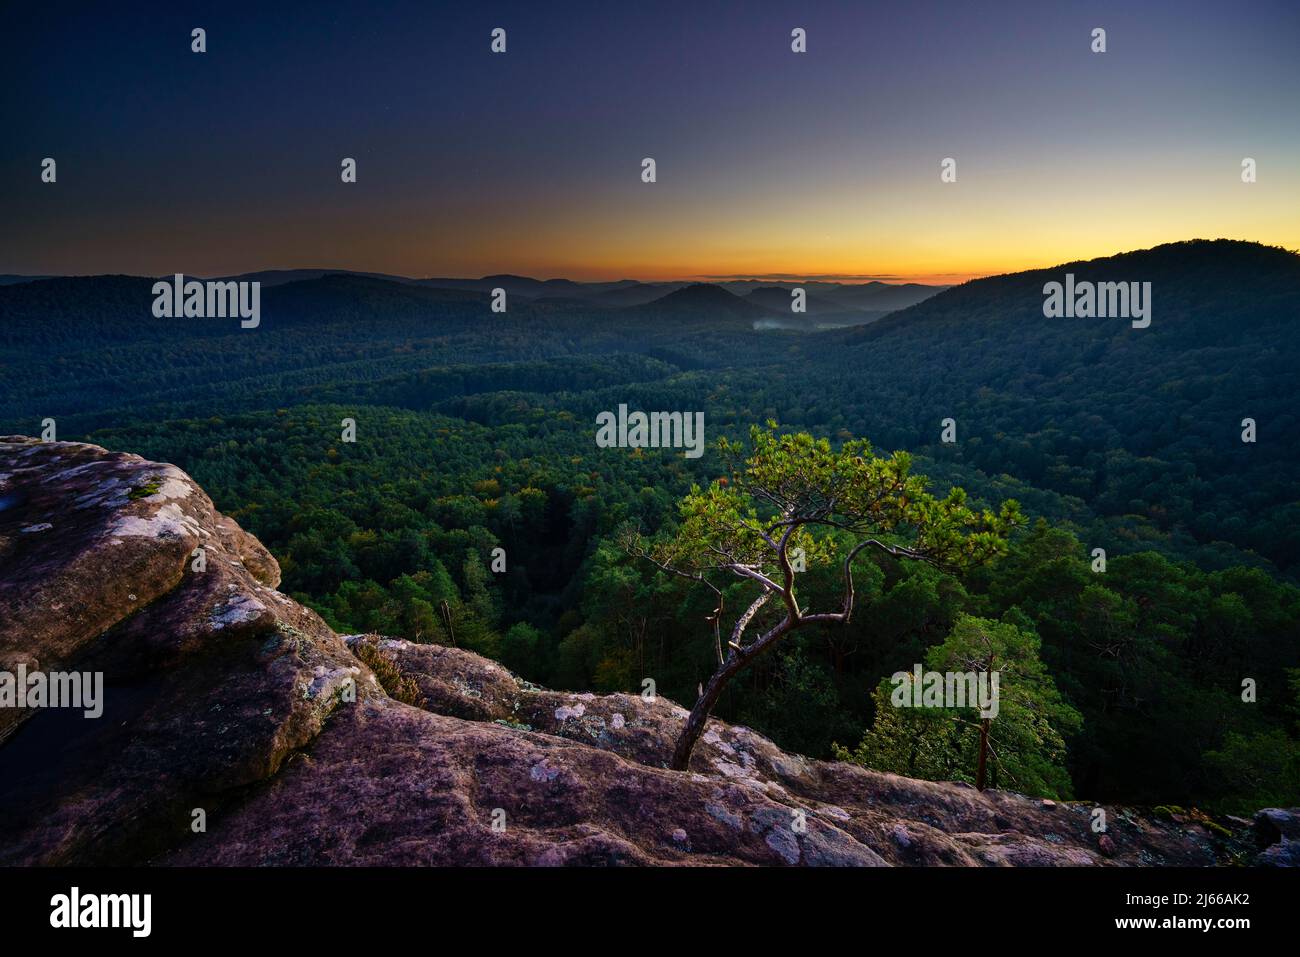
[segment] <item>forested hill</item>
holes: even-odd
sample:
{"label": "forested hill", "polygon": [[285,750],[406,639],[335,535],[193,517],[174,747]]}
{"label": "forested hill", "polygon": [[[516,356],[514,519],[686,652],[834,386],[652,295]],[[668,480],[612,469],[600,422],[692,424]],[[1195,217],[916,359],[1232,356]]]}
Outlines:
{"label": "forested hill", "polygon": [[[370,402],[393,390],[419,404],[406,379],[477,369],[488,363],[534,363],[527,375],[517,380],[508,369],[496,369],[495,389],[550,392],[589,384],[569,372],[571,356],[635,355],[664,363],[650,378],[694,368],[720,368],[778,359],[788,333],[753,334],[752,317],[770,314],[715,286],[714,293],[735,306],[733,316],[671,302],[630,308],[511,299],[505,313],[493,313],[488,292],[427,287],[355,275],[332,274],[262,289],[260,325],[244,330],[235,319],[157,319],[151,314],[153,279],[126,276],[60,277],[0,287],[0,420],[10,432],[30,432],[48,415],[79,433],[145,415],[165,418],[283,407],[358,388]],[[535,365],[559,362],[547,382]]]}
{"label": "forested hill", "polygon": [[[1300,358],[1300,255],[1251,243],[1220,240],[1188,242],[1047,269],[972,281],[868,326],[829,334],[817,364],[834,373],[836,410],[881,446],[918,449],[995,474],[1005,472],[1038,487],[1079,498],[1101,515],[1132,516],[1166,532],[1187,532],[1203,543],[1227,541],[1256,550],[1292,576],[1300,570]],[[1082,280],[1151,282],[1152,313],[1149,328],[1135,328],[1124,318],[1044,318],[1044,283],[1063,280],[1067,272]],[[940,444],[940,420],[950,416],[957,422],[957,445]],[[1257,442],[1242,442],[1243,418],[1256,420]]]}
{"label": "forested hill", "polygon": [[[595,415],[618,407],[703,413],[709,443],[769,420],[836,441],[865,436],[880,450],[910,449],[938,492],[959,484],[981,503],[1017,498],[1032,522],[999,564],[963,579],[882,560],[862,569],[862,607],[846,629],[809,632],[764,661],[720,700],[718,715],[758,728],[785,746],[816,757],[858,742],[873,719],[871,696],[881,678],[924,659],[966,615],[1009,621],[1042,639],[1042,660],[1083,725],[1067,735],[1068,760],[1025,789],[1158,802],[1206,802],[1237,811],[1293,799],[1300,785],[1297,703],[1300,651],[1300,430],[1296,418],[1300,258],[1250,243],[1194,242],[968,283],[858,329],[768,328],[754,317],[777,315],[719,286],[664,288],[654,301],[600,302],[623,285],[577,303],[555,283],[495,314],[483,288],[448,289],[357,275],[318,275],[262,289],[260,326],[242,330],[237,319],[154,319],[150,279],[116,276],[48,279],[0,286],[0,434],[38,435],[52,418],[62,440],[83,440],[179,465],[273,552],[284,570],[284,588],[339,629],[468,646],[541,683],[580,691],[636,691],[650,674],[665,695],[689,702],[711,664],[710,600],[632,560],[612,542],[628,521],[652,534],[673,525],[681,496],[723,469],[717,454],[596,446]],[[1136,330],[1127,319],[1044,318],[1044,282],[1076,280],[1152,282],[1151,326]],[[835,572],[809,568],[809,590],[836,588]],[[1242,675],[1259,682],[1259,706],[1241,702]],[[1089,553],[1101,546],[1111,559],[1104,576],[1091,570]],[[510,557],[505,573],[486,570],[496,547]],[[961,762],[938,771],[903,767],[910,774],[961,775]],[[1244,418],[1255,419],[1258,442],[1241,442]],[[946,418],[955,420],[956,443],[939,441]],[[342,439],[343,420],[356,422],[356,442]]]}
{"label": "forested hill", "polygon": [[[150,313],[152,279],[117,276],[56,278],[0,287],[0,427],[31,433],[45,416],[56,417],[69,438],[146,417],[153,421],[338,401],[445,411],[490,425],[519,404],[586,418],[623,400],[704,410],[713,434],[768,418],[833,435],[866,435],[882,448],[909,448],[937,461],[937,475],[991,493],[1004,474],[1055,497],[1037,502],[1041,514],[1085,523],[1096,516],[1117,550],[1150,545],[1215,566],[1240,561],[1251,550],[1290,578],[1300,572],[1300,422],[1291,400],[1299,390],[1300,256],[1247,242],[1195,240],[1084,262],[968,282],[868,325],[846,330],[754,329],[755,319],[776,314],[715,285],[687,286],[633,307],[520,298],[498,315],[481,288],[447,289],[354,274],[327,274],[263,289],[261,325],[253,331],[219,320],[157,320]],[[1069,273],[1077,280],[1151,282],[1151,326],[1136,329],[1125,319],[1043,317],[1043,286]],[[957,443],[940,443],[941,420],[956,421]],[[1240,441],[1246,418],[1256,422],[1257,442]]]}

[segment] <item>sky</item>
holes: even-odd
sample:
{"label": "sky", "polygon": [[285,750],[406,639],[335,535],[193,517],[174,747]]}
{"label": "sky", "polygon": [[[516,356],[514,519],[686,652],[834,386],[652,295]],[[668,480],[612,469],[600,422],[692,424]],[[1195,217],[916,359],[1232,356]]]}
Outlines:
{"label": "sky", "polygon": [[[1300,249],[1300,2],[1060,2],[746,2],[424,3],[17,4],[0,12],[0,274],[224,275],[264,269],[326,267],[429,277],[507,273],[586,280],[781,276],[952,282],[1195,238],[1237,238]],[[340,182],[342,158],[357,159],[357,183]],[[207,30],[207,53],[190,52],[192,28]],[[1242,158],[1256,159],[1258,182],[1241,183]],[[793,28],[807,30],[807,53],[790,51]],[[956,159],[957,182],[940,182],[940,162]],[[642,183],[642,158],[656,159],[657,183]],[[506,29],[507,53],[490,51],[493,28]],[[57,160],[57,182],[41,183],[43,158]],[[1093,28],[1106,29],[1107,52],[1091,52]]]}

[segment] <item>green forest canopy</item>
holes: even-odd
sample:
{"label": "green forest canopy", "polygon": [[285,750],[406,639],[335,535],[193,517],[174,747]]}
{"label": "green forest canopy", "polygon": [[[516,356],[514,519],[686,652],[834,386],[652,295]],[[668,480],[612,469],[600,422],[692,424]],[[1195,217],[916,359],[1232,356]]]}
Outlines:
{"label": "green forest canopy", "polygon": [[[767,418],[836,443],[867,437],[880,449],[908,449],[940,494],[958,484],[979,504],[1017,498],[1030,521],[1001,560],[961,577],[876,556],[859,571],[859,606],[849,627],[808,629],[729,687],[717,711],[814,757],[857,748],[880,719],[872,704],[881,680],[944,647],[968,617],[1011,625],[1030,639],[1062,702],[1081,719],[1061,722],[1063,775],[1026,775],[1028,789],[1100,799],[1244,809],[1296,801],[1300,627],[1300,425],[1294,411],[1300,348],[1290,329],[1300,309],[1300,269],[1296,255],[1243,243],[1190,243],[1070,267],[1081,278],[1120,271],[1153,279],[1157,295],[1152,327],[1041,318],[1041,273],[974,281],[863,328],[816,333],[753,329],[749,322],[673,310],[630,314],[588,306],[524,304],[493,317],[479,297],[336,275],[267,290],[256,332],[142,322],[150,282],[122,277],[53,280],[0,287],[0,432],[38,434],[43,417],[56,418],[60,434],[178,464],[276,554],[286,590],[319,610],[336,629],[448,641],[444,601],[457,642],[498,658],[530,679],[564,689],[635,690],[652,675],[661,692],[689,705],[713,658],[708,599],[629,560],[611,538],[628,521],[651,531],[669,527],[682,495],[722,474],[716,455],[692,461],[670,451],[596,448],[594,415],[626,402],[633,409],[704,410],[709,439],[737,438]],[[813,565],[803,588],[831,596],[839,581]],[[1258,444],[1240,442],[1240,421],[1248,415],[1260,423]],[[941,419],[957,421],[958,442],[939,442]],[[340,442],[341,419],[357,420],[357,443]],[[1090,552],[1103,546],[1109,558],[1104,574],[1093,571]],[[507,571],[488,570],[494,547],[506,549]],[[1258,701],[1242,702],[1244,678],[1255,679]]]}

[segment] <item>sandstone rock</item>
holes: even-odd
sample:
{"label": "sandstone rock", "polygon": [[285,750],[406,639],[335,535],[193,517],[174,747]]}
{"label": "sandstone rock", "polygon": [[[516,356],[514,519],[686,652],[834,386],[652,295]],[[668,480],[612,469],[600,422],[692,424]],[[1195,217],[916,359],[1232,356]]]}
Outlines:
{"label": "sandstone rock", "polygon": [[1255,813],[1253,822],[1258,846],[1264,848],[1284,839],[1289,840],[1300,840],[1300,811],[1293,809],[1265,808]]}
{"label": "sandstone rock", "polygon": [[1287,867],[1300,866],[1300,809],[1266,808],[1255,813],[1253,823],[1256,846],[1262,850],[1253,861],[1259,866],[1276,867],[1283,866]]}
{"label": "sandstone rock", "polygon": [[[915,780],[787,753],[750,729],[711,720],[685,774],[665,767],[686,709],[660,696],[574,694],[542,689],[467,651],[368,635],[338,637],[314,614],[274,590],[280,576],[274,559],[178,469],[86,445],[0,439],[0,664],[103,671],[108,693],[102,720],[56,710],[0,715],[0,802],[0,864],[450,865],[693,864],[847,866],[902,864],[995,865],[1214,864],[1221,844],[1127,809],[1116,809],[1114,849],[1095,843],[1087,805]],[[391,699],[356,652],[380,655],[420,689],[421,708]],[[1268,811],[1279,836],[1290,833],[1292,811]],[[190,829],[196,807],[206,811],[206,832]],[[194,570],[192,552],[201,546],[207,568]]]}
{"label": "sandstone rock", "polygon": [[1300,866],[1300,841],[1285,839],[1274,844],[1258,855],[1254,862],[1257,866],[1272,867],[1295,867]]}
{"label": "sandstone rock", "polygon": [[[40,667],[105,673],[104,717],[89,720],[65,710],[0,711],[0,852],[0,863],[134,863],[174,844],[189,828],[190,811],[226,800],[234,790],[273,775],[288,755],[313,740],[338,702],[343,681],[352,677],[360,700],[383,695],[366,670],[317,616],[276,592],[278,565],[258,542],[216,511],[207,496],[180,470],[84,445],[8,438],[0,443],[0,463],[10,504],[0,514],[0,655],[39,662]],[[53,531],[15,539],[12,529],[45,522]],[[191,552],[203,547],[205,571],[193,571]]]}

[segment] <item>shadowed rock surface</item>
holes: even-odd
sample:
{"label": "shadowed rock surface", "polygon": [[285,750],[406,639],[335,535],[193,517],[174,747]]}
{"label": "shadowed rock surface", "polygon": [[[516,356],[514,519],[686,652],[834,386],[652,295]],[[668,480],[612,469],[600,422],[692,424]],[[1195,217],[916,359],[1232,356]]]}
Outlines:
{"label": "shadowed rock surface", "polygon": [[[711,720],[687,774],[664,769],[686,710],[661,696],[571,694],[540,689],[472,652],[372,636],[337,637],[316,615],[277,592],[279,566],[260,544],[223,515],[189,477],[176,468],[87,445],[0,438],[0,669],[102,671],[106,682],[104,716],[95,720],[69,709],[0,709],[0,864],[369,865],[747,864],[792,865],[1207,865],[1232,862],[1294,864],[1300,831],[1295,810],[1262,810],[1254,821],[1189,814],[1160,818],[1129,808],[1108,806],[1106,835],[1091,832],[1092,805],[916,780],[786,753],[752,730]],[[389,697],[365,662],[406,680],[408,704]],[[207,830],[191,828],[201,807]]]}

